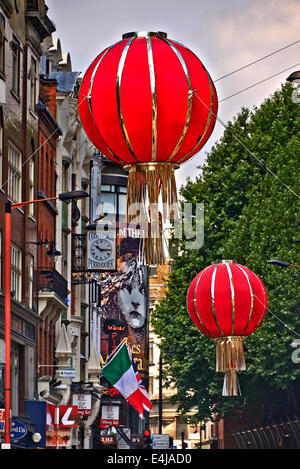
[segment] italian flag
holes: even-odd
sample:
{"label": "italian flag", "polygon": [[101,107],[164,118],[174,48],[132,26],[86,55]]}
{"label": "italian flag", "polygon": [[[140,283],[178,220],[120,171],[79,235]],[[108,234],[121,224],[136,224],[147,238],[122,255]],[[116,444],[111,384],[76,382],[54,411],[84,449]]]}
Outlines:
{"label": "italian flag", "polygon": [[108,380],[110,384],[114,386],[126,400],[129,404],[137,410],[141,419],[144,419],[144,410],[150,411],[152,406],[147,393],[140,385],[137,379],[132,360],[125,342],[124,340],[116,350],[108,362],[102,369],[102,375]]}

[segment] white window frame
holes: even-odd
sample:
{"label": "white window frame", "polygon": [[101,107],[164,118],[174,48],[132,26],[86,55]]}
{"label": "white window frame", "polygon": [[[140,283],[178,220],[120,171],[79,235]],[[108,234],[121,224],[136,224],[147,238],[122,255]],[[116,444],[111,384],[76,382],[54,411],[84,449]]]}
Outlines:
{"label": "white window frame", "polygon": [[11,246],[11,291],[15,291],[14,299],[19,302],[23,301],[22,300],[22,250],[12,243]]}
{"label": "white window frame", "polygon": [[37,89],[37,62],[35,58],[31,56],[30,76],[30,111],[35,112],[36,99]]}
{"label": "white window frame", "polygon": [[13,37],[12,46],[12,90],[19,99],[20,95],[20,81],[21,59],[21,46],[19,42],[14,38]]}
{"label": "white window frame", "polygon": [[0,124],[0,189],[2,189],[3,181],[3,128]]}
{"label": "white window frame", "polygon": [[15,203],[21,202],[22,190],[22,157],[21,153],[14,145],[9,142],[8,147],[8,196],[11,201]]}
{"label": "white window frame", "polygon": [[5,33],[5,18],[1,12],[0,14],[0,73],[4,78],[5,74],[5,41],[7,41],[7,39]]}
{"label": "white window frame", "polygon": [[[28,200],[32,201],[34,200],[35,190],[35,167],[35,163],[33,159],[31,159],[28,164],[29,180],[29,196]],[[29,204],[29,215],[33,217],[34,215],[34,204]]]}
{"label": "white window frame", "polygon": [[3,255],[2,250],[2,230],[0,230],[0,291],[2,287],[2,253]]}
{"label": "white window frame", "polygon": [[32,308],[33,304],[33,285],[34,265],[34,258],[33,256],[29,254],[28,257],[28,302],[29,308]]}

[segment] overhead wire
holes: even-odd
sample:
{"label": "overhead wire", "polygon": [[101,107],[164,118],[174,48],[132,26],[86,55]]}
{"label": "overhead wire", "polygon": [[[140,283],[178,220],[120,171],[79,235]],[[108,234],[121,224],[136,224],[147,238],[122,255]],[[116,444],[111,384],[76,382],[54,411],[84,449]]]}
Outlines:
{"label": "overhead wire", "polygon": [[[253,295],[267,310],[274,318],[282,324],[288,329],[296,335],[300,337],[300,333],[299,333],[293,329],[288,325],[280,318],[273,312],[271,311],[269,307],[264,304],[259,298],[257,295]],[[182,285],[171,284],[171,283],[167,284],[163,287],[168,290],[170,286],[173,289],[180,291],[180,294],[182,294],[182,288],[176,288]],[[175,315],[165,321],[165,324],[168,325],[177,315],[176,313]],[[187,288],[185,288],[185,296],[187,293]]]}
{"label": "overhead wire", "polygon": [[287,71],[300,65],[300,63],[298,63],[285,69],[262,80],[239,91],[229,96],[218,101],[220,103],[235,96],[240,94],[254,87],[271,79]]}
{"label": "overhead wire", "polygon": [[[58,129],[55,129],[44,141],[29,157],[25,160],[15,172],[11,174],[9,178],[0,186],[0,189],[2,189],[13,177],[15,175],[28,163],[31,159],[47,142],[49,140],[53,137],[56,132],[58,132]],[[84,98],[78,106],[79,107],[86,98]],[[86,137],[85,142],[87,139]],[[81,148],[82,144],[80,147]]]}
{"label": "overhead wire", "polygon": [[[297,40],[260,58],[255,60],[224,75],[214,80],[216,82],[228,77],[255,64],[280,52],[296,44],[300,43],[300,40]],[[280,74],[289,69],[299,65],[298,63],[292,67],[290,67],[285,70],[271,76],[240,91],[219,101],[220,102],[224,101],[245,91],[252,88],[257,85],[274,77]],[[38,149],[29,156],[22,164],[19,169],[23,168],[24,165],[34,156],[36,152],[40,150],[47,141],[58,131],[56,129],[38,148]],[[0,190],[9,182],[9,178],[1,185]],[[7,106],[14,105],[7,103],[1,103]],[[11,174],[10,179],[15,175],[17,171],[15,173]],[[78,107],[87,97],[85,96],[81,103],[76,107]],[[193,90],[194,93],[200,88]],[[66,89],[65,92],[70,91]],[[10,65],[5,65],[8,67]]]}
{"label": "overhead wire", "polygon": [[[214,80],[214,82],[217,82],[243,70],[268,58],[296,44],[300,43],[300,39],[275,51],[234,70]],[[245,145],[234,133],[233,136],[254,159],[267,171],[274,177],[287,189],[300,199],[300,196],[294,191],[272,171],[252,152]],[[229,96],[220,100],[220,103],[233,97],[248,90],[285,72],[290,69],[300,65],[300,63],[296,64],[268,77]],[[55,129],[39,147],[23,162],[19,169],[21,169],[54,135],[59,129]],[[280,322],[287,328],[295,334],[300,337],[300,334],[293,330],[268,308],[266,309]],[[197,94],[199,88],[193,91],[198,100],[200,100],[205,107],[209,110],[208,107]],[[216,115],[210,110],[210,111],[214,116],[226,129],[227,127],[225,123]],[[1,185],[0,190],[9,182],[9,178]],[[80,147],[87,141],[87,137],[82,143]],[[11,174],[10,179],[16,174],[17,170],[15,173]],[[83,98],[87,100],[87,97]]]}
{"label": "overhead wire", "polygon": [[[251,157],[255,159],[260,165],[262,167],[267,171],[275,178],[288,190],[292,193],[300,200],[300,196],[290,187],[283,181],[266,165],[240,140],[235,134],[233,131],[232,135],[235,140],[239,142],[242,147],[249,153]],[[196,91],[195,90],[194,94],[197,98],[207,109],[216,119],[219,123],[220,122],[225,129],[228,129],[228,126],[223,122],[221,118],[214,113],[198,95]]]}
{"label": "overhead wire", "polygon": [[296,44],[300,43],[300,39],[296,41],[291,43],[266,55],[247,64],[234,70],[234,71],[228,73],[219,78],[215,79],[214,82],[217,82],[232,75],[249,67],[260,62],[261,61],[274,55]]}

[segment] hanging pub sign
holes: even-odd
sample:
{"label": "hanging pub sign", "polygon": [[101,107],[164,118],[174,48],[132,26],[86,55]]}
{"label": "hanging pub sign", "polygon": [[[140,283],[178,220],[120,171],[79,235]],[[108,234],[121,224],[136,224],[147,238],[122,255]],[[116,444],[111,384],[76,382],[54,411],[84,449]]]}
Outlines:
{"label": "hanging pub sign", "polygon": [[100,271],[116,271],[117,238],[116,233],[116,225],[101,224],[97,224],[94,228],[90,227],[87,230],[86,266],[86,270],[91,272]]}

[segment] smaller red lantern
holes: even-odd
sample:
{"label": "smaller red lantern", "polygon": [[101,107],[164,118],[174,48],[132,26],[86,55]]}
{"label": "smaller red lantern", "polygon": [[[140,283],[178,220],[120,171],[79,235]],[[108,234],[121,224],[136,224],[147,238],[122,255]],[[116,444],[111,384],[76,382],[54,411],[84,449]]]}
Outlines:
{"label": "smaller red lantern", "polygon": [[237,371],[246,370],[243,347],[243,337],[250,335],[259,327],[265,316],[268,302],[266,289],[259,277],[246,267],[229,261],[222,261],[219,263],[213,264],[207,267],[196,276],[191,283],[187,295],[187,306],[190,317],[201,332],[216,340],[216,371],[225,372],[223,395],[238,395]]}

